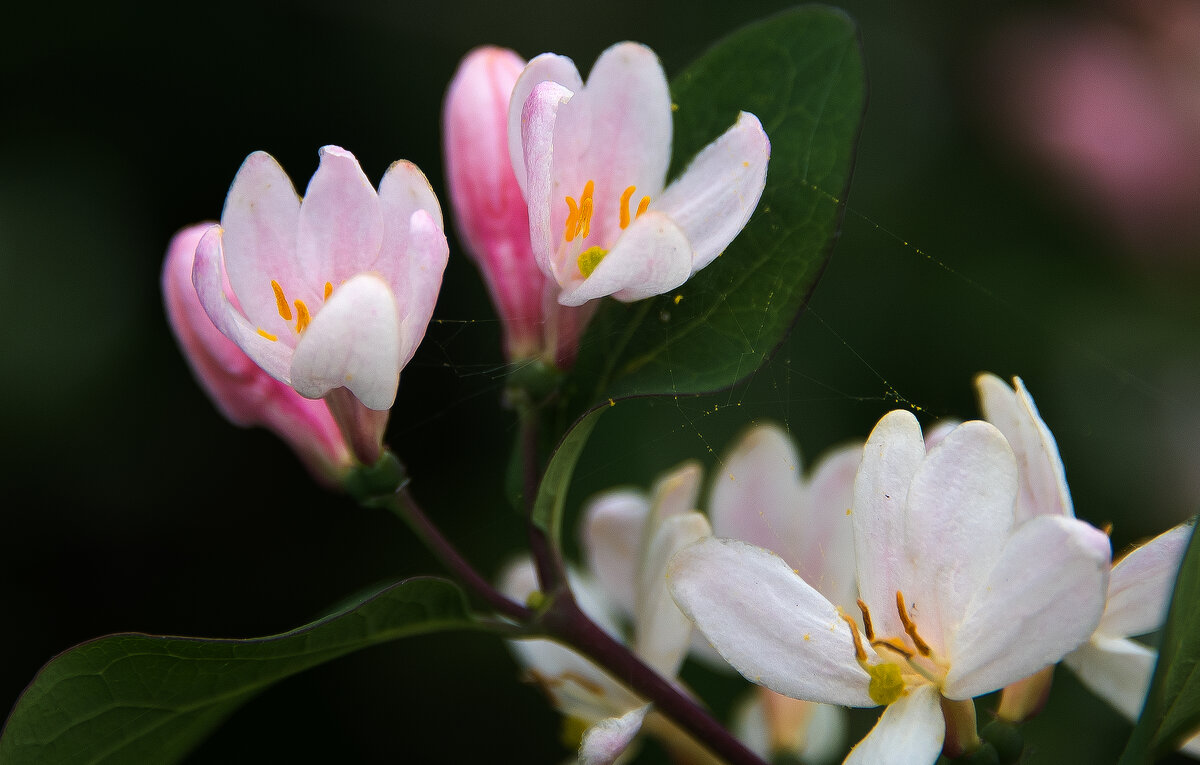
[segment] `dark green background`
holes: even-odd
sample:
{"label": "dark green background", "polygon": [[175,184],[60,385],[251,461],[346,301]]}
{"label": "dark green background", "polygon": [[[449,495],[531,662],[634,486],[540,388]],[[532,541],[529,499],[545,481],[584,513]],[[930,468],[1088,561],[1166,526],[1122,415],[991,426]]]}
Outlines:
{"label": "dark green background", "polygon": [[[288,451],[265,432],[236,430],[220,419],[192,379],[163,321],[157,278],[167,240],[182,225],[218,216],[227,187],[243,157],[257,148],[273,152],[301,188],[316,166],[318,146],[334,142],[354,151],[373,180],[398,157],[417,161],[440,193],[440,99],[460,57],[478,43],[506,44],[527,57],[548,49],[573,56],[583,69],[611,42],[632,38],[653,46],[672,75],[724,33],[785,3],[446,3],[299,3],[27,5],[6,12],[0,49],[0,286],[0,371],[9,401],[2,426],[4,509],[0,514],[1,706],[7,706],[51,655],[91,636],[126,630],[225,637],[261,636],[299,626],[351,591],[412,574],[437,572],[434,564],[394,519],[313,487]],[[686,456],[712,461],[753,417],[784,422],[810,457],[846,438],[861,437],[898,396],[932,418],[976,414],[970,379],[980,369],[1023,376],[1060,444],[1079,515],[1098,524],[1112,520],[1117,550],[1197,510],[1200,358],[1200,269],[1192,262],[1154,260],[1119,248],[1105,230],[1048,190],[1045,176],[1006,152],[984,107],[981,50],[1012,9],[998,4],[862,1],[845,6],[860,21],[872,91],[843,236],[811,307],[773,363],[740,389],[704,399],[629,404],[605,415],[580,465],[573,502],[618,483],[642,483]],[[193,756],[193,762],[331,761],[550,762],[561,758],[557,718],[517,673],[503,646],[485,636],[450,634],[378,647],[285,682],[247,706]],[[388,440],[410,467],[417,495],[484,570],[493,571],[521,544],[522,533],[503,496],[503,465],[515,432],[511,416],[497,407],[504,371],[496,323],[474,270],[455,245],[435,323],[403,380]],[[1113,760],[1130,727],[1060,671],[1048,713],[1030,726],[1031,762]],[[715,683],[694,668],[687,677],[703,688]]]}

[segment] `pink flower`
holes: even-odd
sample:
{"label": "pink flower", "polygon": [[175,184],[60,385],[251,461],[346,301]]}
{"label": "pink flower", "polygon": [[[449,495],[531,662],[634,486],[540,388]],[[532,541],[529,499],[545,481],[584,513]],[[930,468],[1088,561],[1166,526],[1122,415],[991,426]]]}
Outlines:
{"label": "pink flower", "polygon": [[376,192],[351,153],[329,145],[320,151],[321,161],[302,202],[285,173],[270,155],[260,152],[250,155],[240,168],[227,197],[220,226],[209,228],[198,245],[192,278],[201,303],[213,323],[268,374],[306,398],[325,398],[360,460],[370,463],[377,457],[387,410],[394,404],[400,374],[423,337],[437,297],[448,252],[438,203],[422,172],[409,162],[392,163]]}
{"label": "pink flower", "polygon": [[481,46],[465,56],[447,92],[443,117],[445,158],[448,188],[461,243],[482,272],[504,328],[506,355],[513,360],[541,357],[562,367],[570,366],[576,353],[579,337],[591,313],[591,308],[566,308],[555,303],[548,281],[535,260],[530,239],[527,207],[509,160],[507,129],[509,96],[526,62],[511,50]]}
{"label": "pink flower", "polygon": [[213,225],[206,223],[184,228],[171,239],[162,273],[162,289],[169,323],[194,374],[222,414],[234,424],[245,427],[262,426],[277,434],[295,451],[315,477],[327,484],[334,484],[354,463],[349,449],[324,401],[303,398],[289,386],[270,377],[234,343],[216,328],[203,309],[192,283],[193,258],[202,234]]}

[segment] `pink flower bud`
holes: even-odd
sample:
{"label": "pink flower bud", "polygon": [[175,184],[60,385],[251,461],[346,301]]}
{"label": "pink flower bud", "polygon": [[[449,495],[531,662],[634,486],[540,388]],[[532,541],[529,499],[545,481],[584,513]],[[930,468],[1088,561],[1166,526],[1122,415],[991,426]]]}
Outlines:
{"label": "pink flower bud", "polygon": [[504,327],[506,356],[514,360],[539,357],[563,367],[571,365],[576,355],[579,338],[594,308],[570,308],[556,304],[557,284],[550,284],[538,265],[532,249],[527,206],[510,161],[508,126],[509,99],[514,86],[526,63],[512,50],[483,46],[466,55],[450,85],[444,105],[444,148],[448,187],[461,243],[480,268]]}
{"label": "pink flower bud", "polygon": [[197,246],[205,231],[215,224],[205,223],[183,229],[174,236],[169,245],[162,275],[162,287],[168,320],[194,374],[222,414],[234,424],[245,427],[262,426],[276,433],[295,451],[316,478],[327,484],[335,484],[354,463],[350,450],[324,401],[304,398],[291,387],[270,377],[234,343],[219,331],[202,307],[192,281],[193,260]]}

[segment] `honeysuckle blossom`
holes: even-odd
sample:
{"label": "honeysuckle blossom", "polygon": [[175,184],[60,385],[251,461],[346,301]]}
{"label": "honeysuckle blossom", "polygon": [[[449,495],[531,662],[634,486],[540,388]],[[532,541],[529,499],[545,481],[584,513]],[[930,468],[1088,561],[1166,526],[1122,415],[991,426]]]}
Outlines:
{"label": "honeysuckle blossom", "polygon": [[394,162],[384,175],[377,194],[352,154],[334,145],[320,151],[320,164],[301,201],[280,165],[266,152],[251,153],[238,171],[225,202],[220,225],[208,229],[197,247],[193,278],[201,302],[214,324],[272,377],[290,386],[306,398],[325,398],[360,459],[378,453],[377,441],[387,416],[364,411],[386,412],[394,402],[400,374],[423,337],[439,291],[448,251],[438,202],[423,174],[411,162]]}
{"label": "honeysuckle blossom", "polygon": [[1017,466],[1010,446],[995,426],[975,421],[958,426],[927,452],[915,416],[899,410],[884,417],[869,437],[855,481],[851,516],[860,604],[858,618],[835,606],[774,553],[738,540],[705,538],[676,554],[667,573],[676,602],[734,667],[750,680],[794,698],[851,706],[887,705],[877,725],[847,758],[852,763],[932,763],[943,749],[953,755],[978,745],[972,698],[1000,688],[1060,659],[1089,639],[1102,613],[1111,554],[1107,536],[1084,522],[1060,516],[1044,516],[1016,526]]}
{"label": "honeysuckle blossom", "polygon": [[[1192,534],[1192,524],[1186,523],[1175,527],[1136,548],[1120,559],[1112,568],[1105,610],[1098,626],[1089,641],[1063,659],[1085,685],[1131,721],[1136,721],[1140,715],[1156,663],[1156,651],[1129,638],[1161,629],[1165,621],[1177,572]],[[1200,757],[1200,735],[1186,742],[1180,750],[1194,757]]]}
{"label": "honeysuckle blossom", "polygon": [[[851,525],[846,514],[852,500],[854,477],[863,455],[861,443],[838,448],[817,462],[810,476],[805,476],[799,456],[788,435],[774,425],[758,425],[747,432],[726,456],[714,478],[708,507],[714,535],[742,540],[775,552],[828,600],[845,609],[854,610],[856,587]],[[739,737],[766,759],[778,752],[789,752],[809,763],[830,762],[841,750],[846,725],[842,709],[787,697],[759,686],[752,701],[741,708],[736,726]]]}
{"label": "honeysuckle blossom", "polygon": [[507,127],[510,94],[527,62],[511,50],[483,46],[470,52],[462,61],[448,89],[444,105],[443,118],[446,181],[460,242],[481,271],[503,327],[505,348],[508,359],[542,358],[561,367],[570,366],[575,357],[580,334],[593,310],[591,306],[565,307],[556,302],[558,288],[539,268],[532,250],[528,211],[509,158]]}
{"label": "honeysuckle blossom", "polygon": [[645,46],[625,41],[602,52],[585,83],[570,58],[544,53],[529,62],[512,91],[508,121],[508,140],[513,169],[528,206],[531,243],[538,266],[558,287],[557,302],[574,307],[609,294],[625,302],[668,292],[714,260],[748,222],[764,188],[770,145],[756,116],[742,111],[733,127],[697,155],[682,176],[664,189],[672,144],[672,106],[666,78],[655,54]]}
{"label": "honeysuckle blossom", "polygon": [[234,424],[245,427],[262,426],[274,432],[295,451],[315,477],[327,484],[334,484],[354,465],[354,459],[325,402],[304,398],[289,386],[270,377],[234,343],[219,331],[204,311],[192,282],[194,254],[201,237],[213,224],[205,223],[184,228],[171,239],[162,271],[162,288],[168,321],[195,376],[222,414]]}
{"label": "honeysuckle blossom", "polygon": [[[630,645],[639,657],[665,678],[675,678],[686,654],[692,626],[675,605],[667,591],[665,569],[676,551],[711,532],[706,517],[693,511],[701,474],[698,467],[688,463],[659,480],[649,501],[640,491],[620,490],[597,496],[586,510],[582,541],[589,572],[572,576],[572,589],[581,608],[609,634],[621,639],[619,623],[623,614],[631,614]],[[580,762],[611,763],[630,743],[645,723],[667,738],[667,745],[688,745],[677,738],[683,735],[652,712],[645,702],[585,658],[554,642],[538,639],[512,642],[513,649],[531,677],[541,685],[567,720],[568,730],[581,731]],[[525,599],[538,588],[532,563],[525,559],[510,566],[502,576],[501,588],[513,598]]]}

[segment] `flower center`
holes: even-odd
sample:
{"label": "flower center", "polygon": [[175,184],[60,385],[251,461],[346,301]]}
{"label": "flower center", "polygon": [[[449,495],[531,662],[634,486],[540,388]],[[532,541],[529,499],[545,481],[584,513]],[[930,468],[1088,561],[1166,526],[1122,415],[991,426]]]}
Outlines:
{"label": "flower center", "polygon": [[857,660],[870,677],[868,694],[875,703],[883,705],[890,704],[907,694],[907,689],[911,684],[930,683],[938,686],[948,667],[934,653],[931,647],[919,634],[916,625],[907,610],[902,592],[896,591],[896,607],[905,632],[905,636],[879,637],[875,634],[868,606],[860,598],[857,603],[862,615],[864,633],[869,644],[881,654],[885,650],[896,657],[896,661],[884,661],[870,666],[855,620],[850,616],[842,613],[842,617],[850,626]]}
{"label": "flower center", "polygon": [[[591,222],[594,210],[595,182],[588,179],[578,200],[570,196],[565,197],[568,211],[563,234],[564,242],[570,244],[579,239],[581,248],[583,240],[588,238],[591,232]],[[618,208],[618,222],[620,229],[624,230],[635,219],[647,210],[651,200],[649,196],[643,196],[639,202],[636,211],[631,216],[630,203],[637,187],[630,185],[620,194]],[[609,251],[598,244],[582,249],[576,257],[577,268],[584,278],[588,278]]]}
{"label": "flower center", "polygon": [[[293,302],[295,309],[294,315],[291,307],[279,282],[271,279],[271,287],[275,298],[277,310],[281,318],[290,322],[295,318],[296,324],[294,330],[297,335],[302,334],[311,321],[312,314],[303,300],[297,299]],[[260,327],[255,331],[261,336],[272,342],[278,341],[278,336],[270,333]],[[324,286],[324,301],[328,300],[334,288],[330,282],[326,282]]]}

